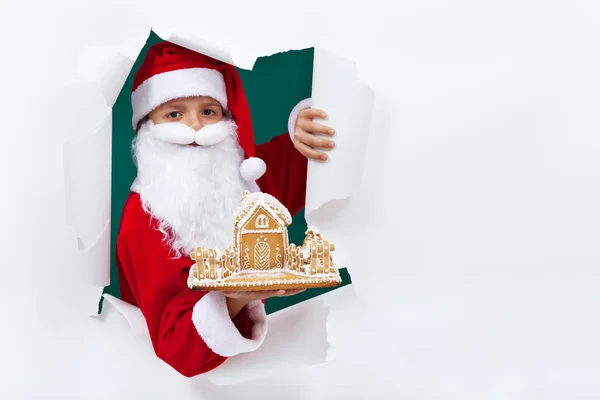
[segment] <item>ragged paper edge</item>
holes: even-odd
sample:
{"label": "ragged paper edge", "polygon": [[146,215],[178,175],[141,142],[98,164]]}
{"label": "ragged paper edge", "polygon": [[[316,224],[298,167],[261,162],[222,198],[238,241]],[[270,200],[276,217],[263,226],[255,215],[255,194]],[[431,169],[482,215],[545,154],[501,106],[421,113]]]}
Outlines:
{"label": "ragged paper edge", "polygon": [[[101,121],[96,122],[97,128],[89,132],[78,133],[64,143],[64,161],[66,222],[76,239],[77,247],[82,255],[81,267],[86,269],[87,283],[91,293],[97,296],[95,302],[86,307],[88,315],[97,315],[100,297],[105,287],[110,284],[110,226],[112,146],[112,112],[107,112]],[[135,62],[117,49],[106,46],[94,46],[85,50],[79,57],[75,78],[70,84],[81,83],[90,86],[104,98],[107,110],[111,110]],[[89,173],[93,188],[81,184],[82,172]],[[81,157],[85,153],[90,157]]]}
{"label": "ragged paper edge", "polygon": [[246,70],[252,70],[256,61],[257,57],[246,57],[234,56],[230,50],[215,43],[202,38],[189,32],[179,30],[175,30],[168,26],[164,25],[154,26],[152,30],[162,39],[203,54],[218,60]]}
{"label": "ragged paper edge", "polygon": [[[322,48],[315,48],[313,78],[312,107],[326,111],[327,116],[314,121],[335,129],[335,147],[327,152],[329,159],[325,161],[309,160],[305,212],[306,225],[317,227],[324,238],[337,245],[334,256],[337,265],[347,268],[351,277],[355,270],[361,273],[365,263],[350,255],[349,242],[349,230],[361,226],[362,234],[373,221],[371,213],[368,218],[348,217],[358,212],[363,215],[365,209],[355,209],[353,214],[348,214],[356,204],[365,201],[362,190],[365,186],[366,162],[369,145],[369,138],[373,136],[372,132],[376,98],[374,90],[361,78],[357,63]],[[354,226],[348,221],[354,221]]]}
{"label": "ragged paper edge", "polygon": [[[268,348],[264,352],[263,358],[257,351],[245,358],[231,359],[212,373],[206,375],[213,383],[223,385],[245,382],[269,375],[280,373],[290,368],[300,368],[331,360],[332,356],[330,341],[324,340],[327,344],[322,356],[318,355],[315,359],[305,360],[299,363],[288,357],[284,363],[277,366],[268,363],[271,359],[266,355]],[[123,59],[124,55],[115,50],[104,48],[103,52],[121,60],[117,71],[102,71],[102,69],[95,69],[89,72],[84,68],[79,68],[79,72],[83,76],[83,80],[91,81],[103,95],[108,106],[112,107],[134,63],[133,59],[128,58],[126,63]],[[166,29],[158,32],[154,30],[163,40],[169,40],[185,47],[211,55],[216,58],[244,69],[252,69],[257,57],[245,59],[241,62],[228,51],[214,44],[196,38],[192,34]],[[103,295],[106,300],[125,317],[133,331],[139,334],[147,333],[147,327],[140,322],[143,316],[139,308],[126,303],[109,295]],[[277,328],[279,318],[283,319],[288,314],[322,303],[324,294],[316,298],[312,299],[270,315],[272,329]],[[323,323],[310,318],[311,313],[305,311],[303,315],[311,334],[323,329]],[[270,335],[270,341],[280,346],[288,343],[289,335]],[[86,61],[80,65],[97,65],[89,61],[91,57],[88,53]],[[99,61],[98,65],[107,66],[116,64],[105,61]],[[271,56],[278,53],[261,55],[261,57]],[[326,106],[326,101],[316,102]],[[325,318],[328,322],[331,316],[329,314]],[[330,330],[325,325],[325,334]],[[107,268],[110,274],[110,263]],[[278,328],[285,328],[285,324]],[[262,366],[260,370],[256,366]]]}
{"label": "ragged paper edge", "polygon": [[375,95],[373,90],[360,79],[356,63],[322,48],[315,48],[313,75],[312,108],[326,110],[327,118],[314,120],[319,123],[333,128],[337,131],[333,138],[337,147],[328,151],[329,161],[309,160],[305,214],[305,219],[308,225],[319,226],[321,221],[327,218],[327,213],[318,212],[328,204],[334,201],[346,200],[354,194],[360,186],[364,172],[364,166],[373,113]]}
{"label": "ragged paper edge", "polygon": [[330,347],[327,337],[327,323],[330,307],[326,306],[324,296],[319,296],[268,315],[269,330],[262,346],[257,350],[251,353],[244,353],[230,358],[220,367],[204,374],[205,378],[218,386],[235,385],[254,380],[263,379],[283,372],[287,372],[319,364],[326,362]]}
{"label": "ragged paper edge", "polygon": [[348,285],[279,311],[268,316],[268,322],[271,327],[263,346],[254,352],[230,358],[221,367],[208,372],[201,376],[217,386],[241,385],[255,381],[262,381],[271,377],[284,375],[306,368],[310,368],[334,360],[337,352],[350,350],[351,344],[346,338],[348,330],[355,330],[365,308],[359,305],[354,285]]}
{"label": "ragged paper edge", "polygon": [[137,307],[119,299],[109,294],[105,293],[102,297],[118,311],[122,314],[135,334],[145,336],[149,336],[149,333],[146,321],[140,309]]}
{"label": "ragged paper edge", "polygon": [[[87,135],[77,136],[68,140],[64,145],[65,191],[66,211],[66,223],[76,239],[77,248],[81,256],[79,260],[85,270],[85,279],[92,294],[85,296],[85,308],[89,315],[97,314],[99,296],[110,281],[110,185],[111,163],[110,157],[111,137],[111,114],[109,114],[97,129]],[[89,181],[82,185],[81,181],[88,175]],[[97,152],[94,156],[90,156],[90,152]],[[89,160],[94,160],[90,166]]]}

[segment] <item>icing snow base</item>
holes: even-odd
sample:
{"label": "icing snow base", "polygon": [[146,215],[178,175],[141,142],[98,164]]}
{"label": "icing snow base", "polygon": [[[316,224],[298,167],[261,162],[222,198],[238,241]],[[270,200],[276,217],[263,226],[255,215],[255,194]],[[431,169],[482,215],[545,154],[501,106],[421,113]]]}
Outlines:
{"label": "icing snow base", "polygon": [[331,273],[322,273],[308,274],[296,271],[286,269],[275,270],[259,271],[254,270],[246,271],[240,271],[226,278],[218,279],[198,279],[191,273],[188,279],[188,285],[190,288],[201,287],[215,288],[224,287],[238,287],[242,288],[255,287],[290,286],[318,284],[319,285],[331,284],[333,286],[341,283],[341,278],[337,269]]}

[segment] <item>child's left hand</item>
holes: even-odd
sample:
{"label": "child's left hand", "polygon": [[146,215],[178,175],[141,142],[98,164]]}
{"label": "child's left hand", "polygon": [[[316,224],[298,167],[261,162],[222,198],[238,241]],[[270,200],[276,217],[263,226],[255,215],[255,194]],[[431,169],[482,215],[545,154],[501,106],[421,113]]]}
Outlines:
{"label": "child's left hand", "polygon": [[330,127],[314,122],[312,118],[322,118],[326,117],[326,113],[322,110],[311,108],[307,108],[299,113],[295,124],[294,141],[295,148],[302,154],[308,158],[318,160],[327,160],[328,156],[323,152],[315,149],[331,149],[335,147],[334,141],[314,135],[314,133],[321,133],[332,137],[336,131]]}

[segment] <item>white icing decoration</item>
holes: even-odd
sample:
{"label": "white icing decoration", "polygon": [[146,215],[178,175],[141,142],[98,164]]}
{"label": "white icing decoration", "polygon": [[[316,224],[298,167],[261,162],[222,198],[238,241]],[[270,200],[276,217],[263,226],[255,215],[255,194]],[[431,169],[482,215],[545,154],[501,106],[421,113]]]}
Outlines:
{"label": "white icing decoration", "polygon": [[282,268],[282,264],[281,261],[282,257],[281,250],[278,246],[276,249],[276,264],[277,268]]}
{"label": "white icing decoration", "polygon": [[269,227],[269,221],[265,214],[260,214],[257,218],[255,222],[255,227],[258,229],[268,229]]}
{"label": "white icing decoration", "polygon": [[269,268],[270,264],[270,247],[266,243],[262,242],[258,242],[254,248],[254,268],[261,270],[265,270]]}
{"label": "white icing decoration", "polygon": [[247,246],[246,246],[244,250],[244,265],[247,269],[249,266],[249,250]]}
{"label": "white icing decoration", "polygon": [[268,213],[277,221],[282,225],[291,225],[292,219],[288,210],[274,197],[266,193],[260,192],[254,192],[246,195],[241,201],[236,214],[235,225],[239,227],[244,226],[247,221],[253,214],[258,207],[262,206],[264,210]]}
{"label": "white icing decoration", "polygon": [[278,228],[276,229],[257,230],[249,229],[241,229],[241,233],[244,234],[252,233],[256,234],[265,233],[263,234],[272,233],[280,233],[284,232],[284,230],[280,228]]}

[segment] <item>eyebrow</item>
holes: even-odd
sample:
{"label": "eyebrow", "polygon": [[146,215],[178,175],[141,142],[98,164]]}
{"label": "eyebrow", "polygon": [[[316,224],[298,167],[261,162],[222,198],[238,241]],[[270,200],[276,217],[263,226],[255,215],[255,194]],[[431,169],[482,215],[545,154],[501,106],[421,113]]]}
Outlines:
{"label": "eyebrow", "polygon": [[184,103],[174,103],[168,104],[166,103],[162,105],[163,107],[168,109],[169,108],[185,108],[186,106],[186,104]]}
{"label": "eyebrow", "polygon": [[206,99],[208,100],[204,100],[200,103],[205,106],[220,106],[220,103],[218,101],[211,99]]}
{"label": "eyebrow", "polygon": [[[171,104],[163,104],[164,108],[185,108],[189,105],[188,104],[180,102],[175,102]],[[203,100],[201,103],[202,106],[220,106],[220,104],[215,100],[209,99],[211,100]]]}

